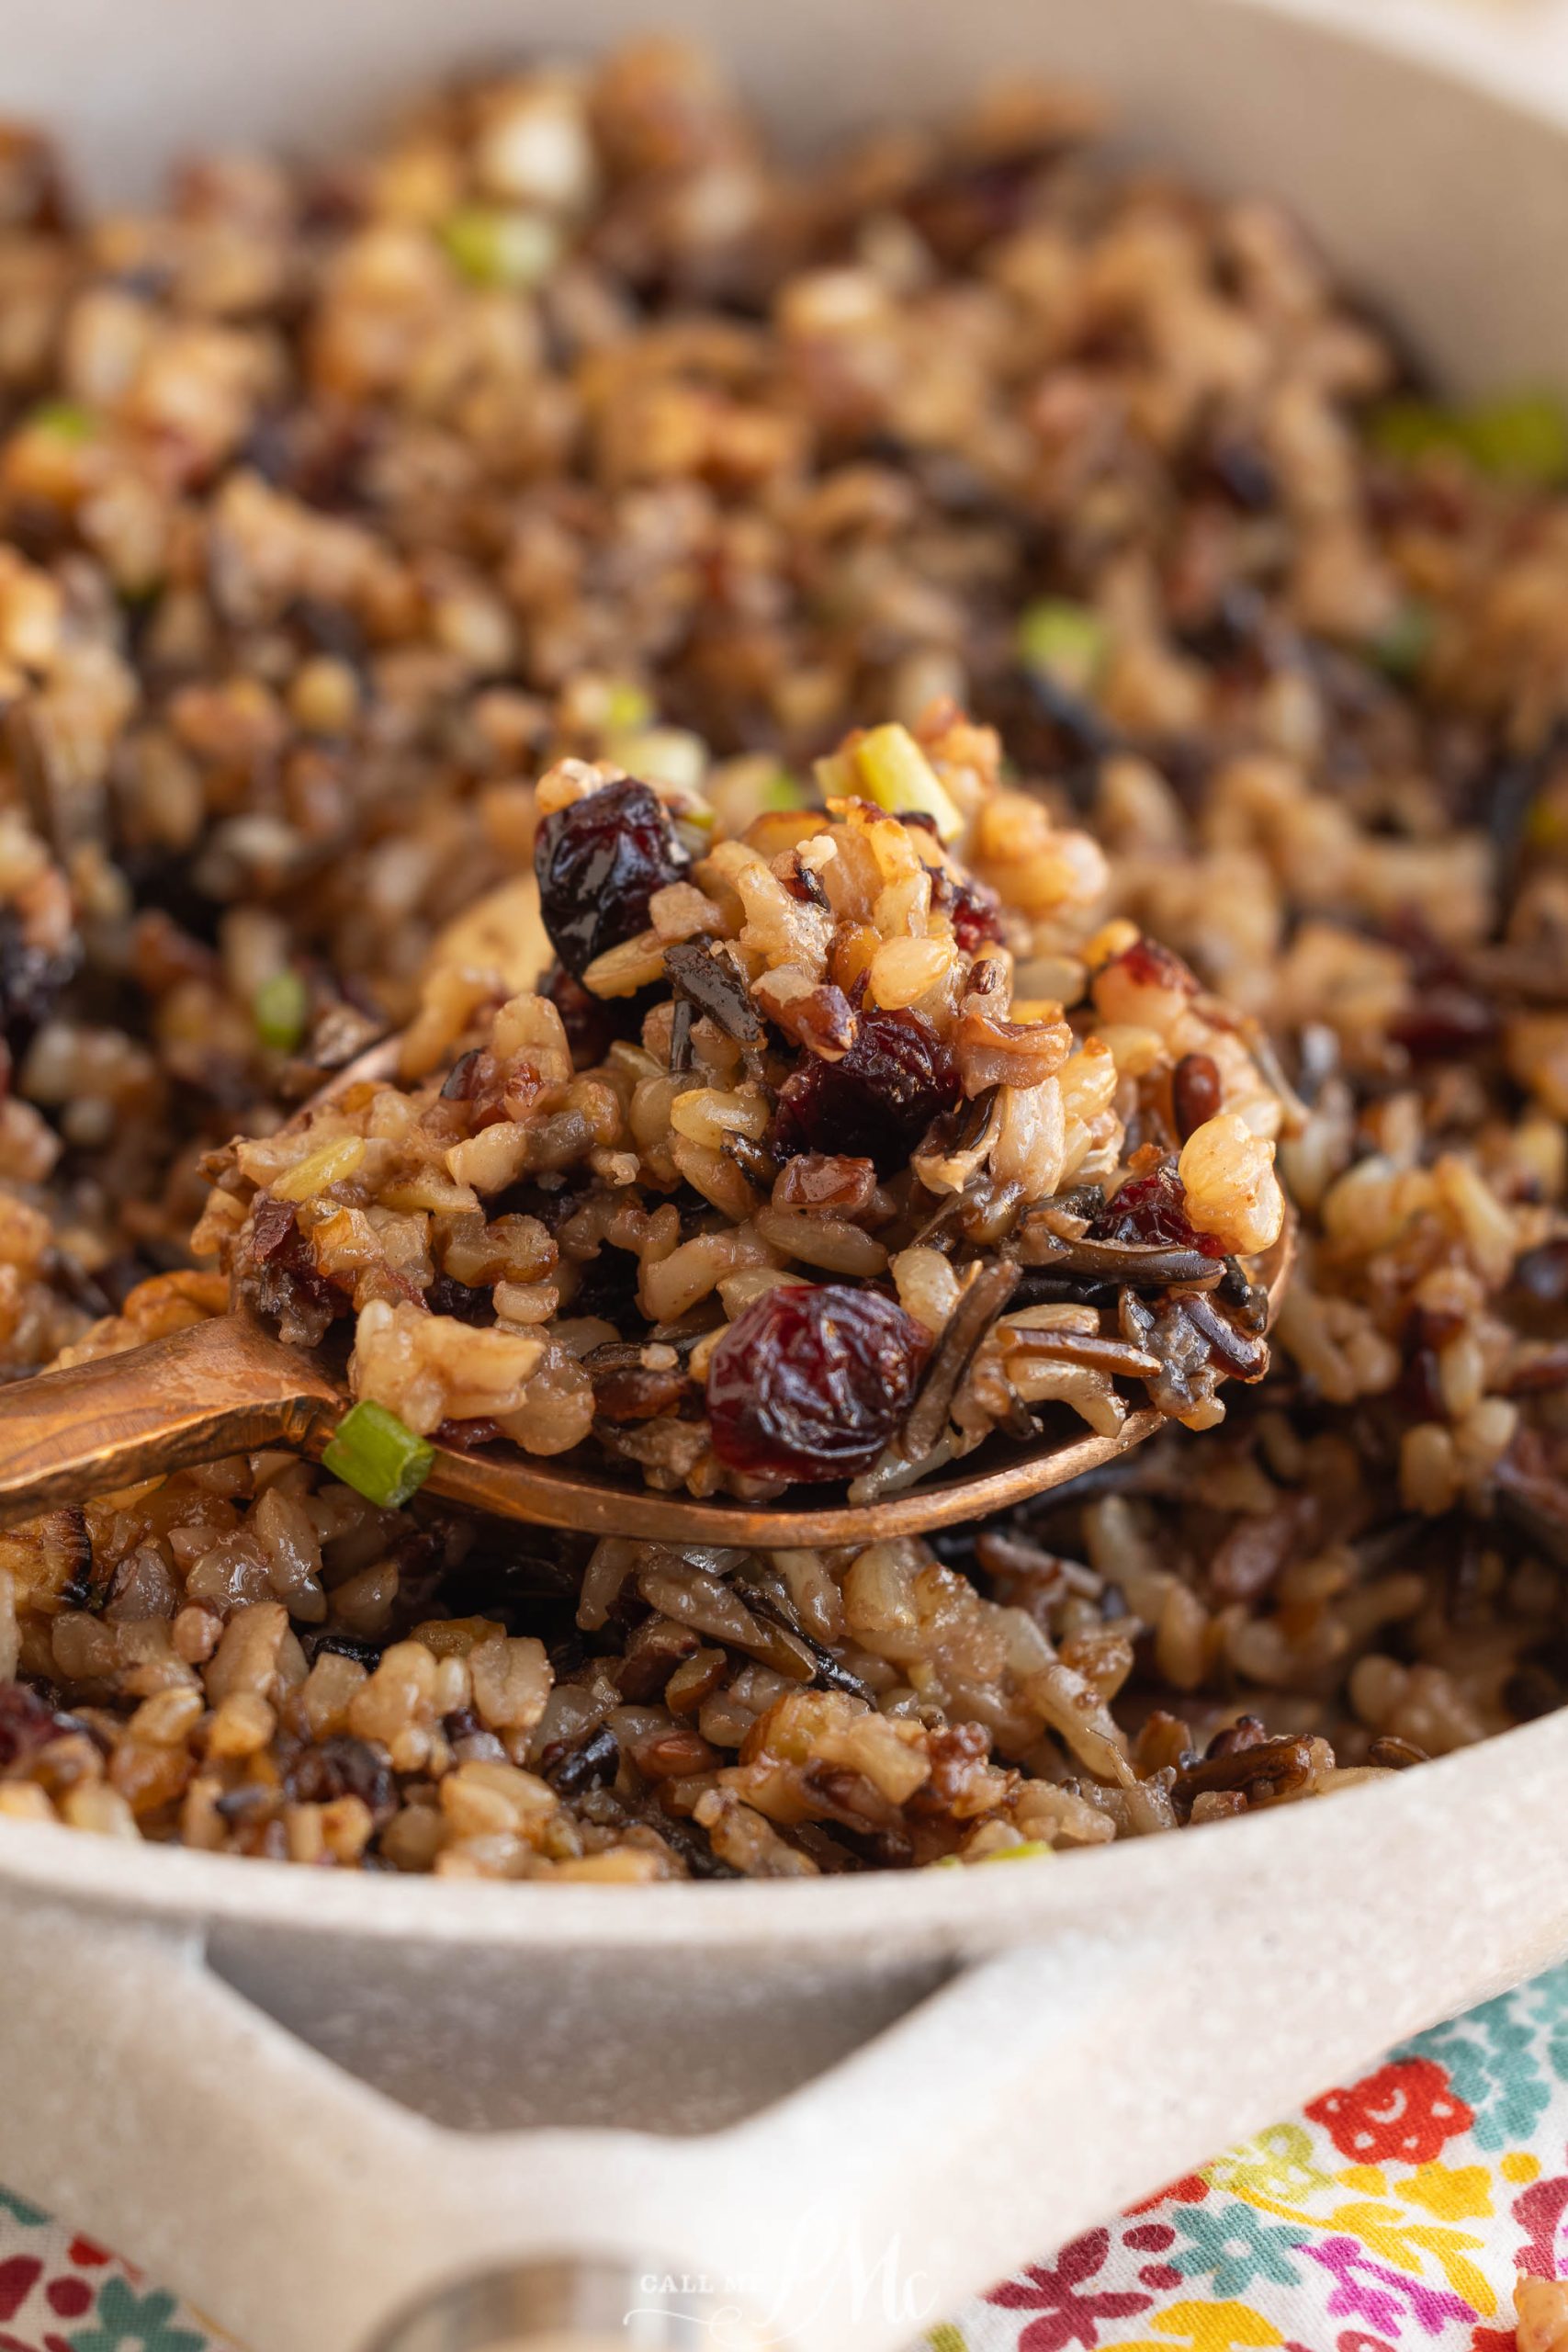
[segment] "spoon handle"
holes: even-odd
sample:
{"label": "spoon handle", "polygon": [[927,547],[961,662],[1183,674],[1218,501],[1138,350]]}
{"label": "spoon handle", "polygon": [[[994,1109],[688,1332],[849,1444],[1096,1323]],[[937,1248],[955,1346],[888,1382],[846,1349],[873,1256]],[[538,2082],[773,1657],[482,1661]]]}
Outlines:
{"label": "spoon handle", "polygon": [[310,1359],[270,1338],[246,1317],[231,1315],[198,1323],[134,1349],[0,1386],[0,1526],[226,1453],[277,1445],[298,1446],[343,1410],[343,1399]]}

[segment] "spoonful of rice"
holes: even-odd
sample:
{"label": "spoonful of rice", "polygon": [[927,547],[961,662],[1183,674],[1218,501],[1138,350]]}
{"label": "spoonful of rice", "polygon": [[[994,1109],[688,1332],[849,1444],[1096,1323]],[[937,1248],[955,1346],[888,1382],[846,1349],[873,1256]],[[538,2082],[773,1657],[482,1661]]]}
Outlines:
{"label": "spoonful of rice", "polygon": [[99,1328],[54,1371],[0,1392],[0,1520],[8,1521],[242,1450],[297,1448],[386,1508],[417,1491],[531,1522],[686,1544],[825,1545],[913,1533],[989,1513],[1096,1468],[1172,1419],[1200,1430],[1224,1418],[1223,1382],[1262,1378],[1293,1239],[1272,1159],[1300,1110],[1263,1036],[1129,920],[1096,921],[1112,879],[1096,842],[998,782],[996,737],[941,706],[912,733],[891,724],[850,738],[806,787],[770,778],[761,808],[716,810],[690,790],[567,760],[540,783],[535,874],[473,910],[434,961],[412,1024],[348,1065],[273,1136],[240,1138],[204,1164],[212,1189],[193,1245],[225,1268],[231,1306],[142,1341],[150,1311]]}

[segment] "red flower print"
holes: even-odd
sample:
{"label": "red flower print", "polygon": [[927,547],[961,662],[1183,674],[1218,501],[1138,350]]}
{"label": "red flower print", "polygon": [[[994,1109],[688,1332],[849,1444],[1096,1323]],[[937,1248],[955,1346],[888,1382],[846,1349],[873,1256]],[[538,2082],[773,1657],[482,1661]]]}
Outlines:
{"label": "red flower print", "polygon": [[72,2262],[81,2267],[100,2267],[107,2264],[111,2258],[109,2253],[86,2237],[78,2236],[73,2239],[69,2248],[69,2257]]}
{"label": "red flower print", "polygon": [[1100,2227],[1062,2248],[1055,2267],[1029,2266],[1021,2279],[1009,2281],[990,2292],[986,2300],[1002,2308],[1038,2312],[1043,2315],[1028,2323],[1018,2338],[1018,2352],[1060,2352],[1071,2342],[1089,2352],[1097,2343],[1099,2321],[1130,2317],[1151,2307],[1152,2296],[1128,2291],[1080,2294],[1076,2290],[1102,2268],[1110,2245],[1109,2231]]}
{"label": "red flower print", "polygon": [[1326,2128],[1338,2152],[1354,2162],[1372,2165],[1395,2159],[1419,2165],[1436,2159],[1446,2140],[1470,2128],[1474,2113],[1454,2092],[1444,2070],[1430,2059],[1416,2058],[1388,2064],[1349,2088],[1334,2089],[1305,2108],[1306,2117]]}
{"label": "red flower print", "polygon": [[62,2277],[51,2281],[47,2290],[47,2299],[53,2312],[62,2318],[79,2318],[89,2309],[94,2300],[96,2290],[85,2281],[69,2277]]}
{"label": "red flower print", "polygon": [[1183,2177],[1169,2184],[1151,2197],[1127,2208],[1129,2215],[1147,2212],[1167,2202],[1195,2204],[1202,2201],[1209,2194],[1208,2186],[1200,2176],[1193,2174]]}
{"label": "red flower print", "polygon": [[1522,2191],[1511,2207],[1513,2217],[1527,2232],[1527,2243],[1517,2252],[1516,2262],[1519,2271],[1552,2281],[1558,2278],[1557,2241],[1568,2203],[1568,2177],[1548,2177],[1533,2183]]}
{"label": "red flower print", "polygon": [[1393,2352],[1393,2347],[1378,2336],[1353,2330],[1345,2330],[1337,2336],[1336,2352]]}
{"label": "red flower print", "polygon": [[1511,2329],[1501,2330],[1477,2325],[1472,2332],[1472,2352],[1515,2352],[1516,2332]]}
{"label": "red flower print", "polygon": [[42,2273],[42,2264],[37,2257],[17,2256],[0,2264],[0,2319],[8,2320],[14,2317]]}

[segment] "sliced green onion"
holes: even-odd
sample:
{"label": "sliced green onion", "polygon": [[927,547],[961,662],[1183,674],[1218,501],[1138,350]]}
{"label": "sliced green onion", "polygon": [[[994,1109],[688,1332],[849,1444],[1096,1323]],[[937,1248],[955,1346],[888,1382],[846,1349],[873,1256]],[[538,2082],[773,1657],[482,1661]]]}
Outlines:
{"label": "sliced green onion", "polygon": [[759,797],[760,812],[773,813],[793,811],[811,807],[813,797],[810,788],[804,781],[782,768],[769,777],[762,786]]}
{"label": "sliced green onion", "polygon": [[397,1415],[371,1400],[356,1403],[344,1417],[321,1456],[325,1469],[381,1509],[393,1509],[406,1503],[423,1483],[434,1460],[434,1447],[411,1430]]}
{"label": "sliced green onion", "polygon": [[1431,649],[1436,634],[1436,621],[1430,606],[1413,597],[1401,605],[1386,627],[1369,644],[1368,650],[1373,662],[1388,675],[1397,680],[1407,680],[1417,674]]}
{"label": "sliced green onion", "polygon": [[869,730],[839,753],[818,763],[816,772],[825,795],[831,797],[864,797],[891,814],[917,813],[931,816],[943,842],[953,839],[963,831],[963,819],[922,750],[904,726],[890,722]]}
{"label": "sliced green onion", "polygon": [[1485,472],[1533,483],[1559,482],[1568,472],[1568,413],[1560,401],[1550,394],[1525,393],[1473,405],[1465,415],[1465,442],[1473,461]]}
{"label": "sliced green onion", "polygon": [[54,401],[42,403],[32,411],[27,421],[30,427],[73,446],[80,446],[94,438],[97,424],[91,412],[81,404],[65,401]]}
{"label": "sliced green onion", "polygon": [[1047,676],[1072,692],[1081,695],[1091,692],[1101,675],[1109,648],[1109,634],[1103,620],[1089,607],[1062,599],[1042,599],[1025,608],[1017,625],[1016,644],[1019,659],[1027,669]]}
{"label": "sliced green onion", "polygon": [[615,680],[608,683],[604,693],[603,726],[608,733],[625,733],[642,729],[649,724],[654,716],[654,704],[646,689],[629,681]]}
{"label": "sliced green onion", "polygon": [[1383,403],[1371,413],[1366,432],[1370,445],[1382,455],[1406,464],[1436,451],[1465,458],[1482,473],[1534,485],[1554,484],[1568,476],[1568,408],[1551,393],[1521,392],[1457,407],[1404,397]]}
{"label": "sliced green onion", "polygon": [[258,1037],[265,1046],[279,1051],[294,1051],[304,1037],[310,1009],[310,994],[304,979],[294,970],[286,968],[270,976],[257,988],[253,1003],[253,1015]]}
{"label": "sliced green onion", "polygon": [[474,285],[489,288],[519,288],[536,285],[545,277],[559,257],[559,239],[554,227],[539,214],[480,207],[462,207],[446,217],[438,231],[446,253],[460,273]]}

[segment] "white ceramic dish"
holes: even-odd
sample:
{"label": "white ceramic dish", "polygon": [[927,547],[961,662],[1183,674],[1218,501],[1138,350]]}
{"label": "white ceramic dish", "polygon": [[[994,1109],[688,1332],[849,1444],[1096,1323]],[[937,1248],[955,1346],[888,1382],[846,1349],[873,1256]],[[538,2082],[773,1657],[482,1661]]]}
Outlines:
{"label": "white ceramic dish", "polygon": [[[1250,2129],[1390,2041],[1568,1952],[1568,1714],[1340,1801],[1009,1871],[641,1889],[485,1887],[321,1874],[0,1826],[0,2179],[65,2211],[184,2290],[257,2352],[457,2352],[553,2340],[892,2352],[970,2290]],[[688,24],[734,60],[783,120],[820,129],[930,103],[1018,62],[1097,82],[1123,102],[1130,139],[1222,182],[1278,191],[1451,372],[1475,380],[1568,379],[1568,143],[1545,87],[1506,95],[1419,60],[1423,19],[1400,7],[1375,20],[1404,53],[1252,0],[811,0],[649,5],[371,0],[56,0],[14,24],[0,63],[0,105],[62,123],[102,186],[134,187],[171,150],[231,135],[321,140],[440,65],[515,46],[605,41],[640,20]],[[491,2300],[456,2290],[407,2325],[393,2315],[490,2270],[522,2280]],[[558,2256],[602,2259],[587,2288],[532,2266]]]}

